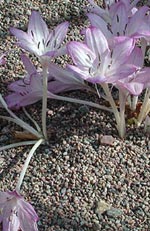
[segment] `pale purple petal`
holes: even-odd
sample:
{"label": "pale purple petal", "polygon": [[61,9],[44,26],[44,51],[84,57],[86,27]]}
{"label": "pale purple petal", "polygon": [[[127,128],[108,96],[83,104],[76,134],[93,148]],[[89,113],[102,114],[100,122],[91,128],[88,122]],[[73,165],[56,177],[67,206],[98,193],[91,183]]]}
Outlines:
{"label": "pale purple petal", "polygon": [[89,67],[82,67],[81,65],[81,68],[71,65],[67,65],[68,68],[78,73],[82,79],[83,78],[85,81],[86,79],[91,77],[89,70]]}
{"label": "pale purple petal", "polygon": [[23,199],[21,200],[20,201],[20,207],[23,213],[28,215],[29,216],[31,220],[35,221],[35,222],[39,220],[38,216],[35,211],[31,204],[27,202]]}
{"label": "pale purple petal", "polygon": [[121,42],[114,47],[112,54],[112,67],[114,66],[115,68],[118,67],[125,62],[133,50],[135,45],[135,43],[133,39],[131,38],[127,38]]}
{"label": "pale purple petal", "polygon": [[144,88],[150,87],[150,68],[148,67],[143,68],[141,71],[140,71],[136,73],[135,80],[137,82],[144,84]]}
{"label": "pale purple petal", "polygon": [[150,35],[149,29],[149,25],[146,23],[145,19],[145,15],[148,10],[148,7],[144,6],[140,8],[131,18],[127,26],[126,30],[126,34],[130,36],[139,37],[143,35],[143,36],[146,35]]}
{"label": "pale purple petal", "polygon": [[50,76],[56,77],[55,78],[55,79],[67,85],[70,84],[74,84],[74,85],[78,84],[82,84],[83,86],[84,82],[79,76],[77,73],[72,71],[73,70],[65,69],[53,63],[52,62],[49,66],[49,70]]}
{"label": "pale purple petal", "polygon": [[99,83],[100,84],[106,82],[107,82],[107,80],[106,76],[102,75],[98,75],[96,76],[87,78],[86,80],[94,84]]}
{"label": "pale purple petal", "polygon": [[12,93],[5,97],[5,99],[7,103],[9,108],[15,108],[17,109],[23,106],[29,105],[34,103],[41,99],[42,97],[42,81],[41,77],[36,75],[32,75],[31,77],[30,75],[30,82],[27,83],[22,80],[22,81],[20,80],[16,82],[11,84],[9,88],[13,91],[15,92],[13,93]]}
{"label": "pale purple petal", "polygon": [[60,48],[61,45],[65,37],[68,30],[69,24],[68,22],[64,22],[60,24],[49,34],[49,35],[46,41],[46,42],[48,49],[55,50],[59,48]]}
{"label": "pale purple petal", "polygon": [[[35,211],[32,206],[28,203],[24,201],[24,198],[16,191],[12,191],[14,192],[9,191],[4,193],[0,192],[0,201],[4,202],[3,205],[3,207],[0,207],[1,211],[0,220],[1,223],[2,221],[3,231],[20,231],[18,230],[25,231],[38,231],[36,223],[38,219],[38,217]],[[5,198],[6,200],[3,199]]]}
{"label": "pale purple petal", "polygon": [[96,54],[97,57],[101,57],[102,54],[107,51],[108,52],[109,52],[108,43],[106,38],[102,32],[98,29],[94,27],[90,28],[89,27],[86,31],[85,41],[88,47],[92,50],[94,54]]}
{"label": "pale purple petal", "polygon": [[119,2],[115,4],[116,7],[114,16],[113,16],[111,28],[113,32],[114,35],[120,36],[125,34],[125,28],[127,24],[128,20],[128,16],[127,12],[126,7],[123,3]]}
{"label": "pale purple petal", "polygon": [[132,63],[134,65],[138,67],[143,67],[144,59],[143,53],[141,48],[135,46],[135,47],[132,52],[128,58],[128,63]]}
{"label": "pale purple petal", "polygon": [[20,209],[18,216],[19,214],[20,226],[21,230],[24,231],[38,231],[38,230],[37,226],[36,221],[32,220],[31,219],[28,215],[29,214],[25,213],[21,210]]}
{"label": "pale purple petal", "polygon": [[28,57],[24,54],[21,54],[21,59],[23,63],[23,64],[25,67],[25,68],[29,75],[33,75],[32,74],[37,72],[35,67]]}
{"label": "pale purple petal", "polygon": [[37,54],[39,53],[39,49],[38,51],[37,45],[27,33],[21,30],[14,28],[10,28],[10,32],[19,40],[17,43],[18,45],[24,49]]}
{"label": "pale purple petal", "polygon": [[29,21],[28,29],[28,33],[34,41],[38,44],[39,42],[42,43],[44,38],[46,39],[48,37],[49,33],[49,32],[48,28],[46,24],[42,18],[39,12],[37,11],[32,11]]}
{"label": "pale purple petal", "polygon": [[119,68],[117,67],[110,68],[110,71],[109,68],[106,74],[108,77],[107,82],[110,83],[114,83],[120,79],[127,78],[128,76],[133,74],[137,69],[137,67],[133,65],[129,64],[124,64],[121,68],[121,65]]}
{"label": "pale purple petal", "polygon": [[118,81],[120,82],[116,83],[116,86],[120,86],[118,87],[126,91],[127,91],[131,94],[135,96],[136,96],[140,95],[144,88],[144,85],[142,83],[134,82],[125,83],[122,81]]}
{"label": "pale purple petal", "polygon": [[41,90],[40,92],[38,91],[36,91],[25,95],[24,96],[17,93],[12,93],[5,97],[5,99],[7,103],[9,108],[14,109],[20,109],[22,107],[26,107],[24,106],[30,105],[37,102],[38,101],[42,99],[42,94]]}
{"label": "pale purple petal", "polygon": [[111,38],[113,35],[109,27],[108,23],[103,20],[102,18],[95,14],[89,13],[87,15],[90,21],[91,25],[101,30],[104,35],[107,39]]}
{"label": "pale purple petal", "polygon": [[77,42],[73,41],[75,42],[70,42],[67,47],[68,49],[69,54],[71,57],[75,65],[89,67],[91,67],[91,65],[95,59],[96,57],[94,53],[87,47],[88,46],[79,42]]}
{"label": "pale purple petal", "polygon": [[92,13],[96,14],[102,17],[106,17],[105,16],[107,13],[105,9],[103,9],[96,4],[95,4],[93,0],[88,0],[90,4],[91,5],[87,7],[87,10]]}
{"label": "pale purple petal", "polygon": [[19,220],[17,216],[18,209],[15,203],[17,202],[13,201],[14,200],[15,200],[13,197],[11,201],[11,199],[7,202],[6,203],[4,208],[3,209],[3,217],[2,221],[3,227],[3,231],[15,231],[19,229]]}

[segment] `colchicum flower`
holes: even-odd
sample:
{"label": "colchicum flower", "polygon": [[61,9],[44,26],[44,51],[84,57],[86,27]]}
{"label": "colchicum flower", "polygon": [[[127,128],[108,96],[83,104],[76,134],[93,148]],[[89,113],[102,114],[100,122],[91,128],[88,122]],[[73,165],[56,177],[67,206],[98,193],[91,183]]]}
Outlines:
{"label": "colchicum flower", "polygon": [[68,67],[77,72],[83,79],[93,83],[114,83],[120,79],[122,79],[133,73],[136,69],[135,65],[130,64],[128,61],[129,56],[134,48],[134,43],[133,39],[124,37],[120,38],[120,42],[114,44],[113,49],[110,49],[107,40],[103,34],[99,29],[93,27],[87,29],[85,35],[85,43],[77,42],[70,42],[68,45],[68,51],[75,65],[68,65]]}
{"label": "colchicum flower", "polygon": [[128,36],[134,38],[142,38],[140,37],[146,38],[150,36],[149,25],[148,20],[148,16],[147,11],[148,13],[149,9],[147,6],[144,6],[139,9],[135,7],[138,1],[137,0],[133,1],[132,1],[131,5],[129,0],[111,1],[104,1],[106,2],[105,6],[107,8],[103,9],[90,0],[89,2],[91,3],[92,7],[88,10],[91,12],[87,14],[92,26],[94,26],[100,29],[106,37],[108,39],[110,39],[115,36]]}
{"label": "colchicum flower", "polygon": [[68,22],[64,22],[60,24],[53,30],[49,32],[48,28],[45,22],[37,11],[32,11],[32,13],[29,20],[28,28],[27,32],[14,28],[10,28],[11,33],[19,40],[17,44],[24,49],[32,53],[33,53],[39,57],[42,56],[46,56],[55,57],[59,55],[61,55],[65,53],[65,49],[64,47],[60,47],[66,35],[68,28],[69,24]]}
{"label": "colchicum flower", "polygon": [[[8,89],[13,92],[11,93],[5,97],[5,99],[9,108],[16,109],[32,104],[42,99],[43,92],[42,89],[43,85],[42,78],[42,71],[37,71],[33,64],[30,61],[25,55],[22,55],[21,58],[28,74],[23,78],[12,83],[8,86]],[[60,67],[53,63],[50,63],[48,69],[48,98],[55,98],[55,94],[76,89],[89,89],[89,88],[80,77],[77,73],[70,70],[64,69]]]}
{"label": "colchicum flower", "polygon": [[10,191],[6,192],[0,192],[0,223],[2,223],[3,227],[3,231],[20,231],[18,230],[25,231],[38,231],[37,225],[38,217],[33,207],[27,202],[24,199],[17,191],[9,192]]}
{"label": "colchicum flower", "polygon": [[138,67],[138,71],[128,76],[128,77],[118,81],[117,83],[116,81],[116,86],[117,86],[123,90],[121,91],[125,91],[132,95],[136,96],[140,95],[145,88],[150,87],[150,77],[149,79],[150,73],[150,68],[146,67],[143,68],[144,57],[143,54],[142,49],[138,47],[135,47],[128,60],[131,63]]}

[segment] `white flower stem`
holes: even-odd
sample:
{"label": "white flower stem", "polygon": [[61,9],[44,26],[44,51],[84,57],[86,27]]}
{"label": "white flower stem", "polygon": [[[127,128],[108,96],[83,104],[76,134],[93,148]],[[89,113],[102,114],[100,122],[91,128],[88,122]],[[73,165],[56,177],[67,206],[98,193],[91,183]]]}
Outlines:
{"label": "white flower stem", "polygon": [[0,147],[0,151],[7,150],[8,149],[17,147],[22,146],[31,145],[36,143],[38,141],[32,140],[34,141],[25,141],[14,143],[4,146]]}
{"label": "white flower stem", "polygon": [[68,97],[57,95],[51,93],[47,96],[50,98],[56,99],[58,100],[70,102],[80,104],[86,105],[97,108],[103,110],[108,111],[112,113],[114,111],[110,108],[106,107],[102,105],[99,105],[99,104],[84,100],[77,99],[69,97]]}
{"label": "white flower stem", "polygon": [[11,121],[17,124],[24,129],[28,131],[39,138],[41,137],[41,134],[36,130],[28,124],[22,120],[11,111],[8,107],[1,94],[0,95],[0,102],[1,102],[3,106],[6,110],[12,117],[13,118],[6,116],[0,116],[0,118],[5,119],[9,121]]}
{"label": "white flower stem", "polygon": [[41,129],[38,124],[30,115],[25,108],[26,107],[23,107],[23,111],[25,114],[31,121],[35,126],[38,132],[41,132]]}
{"label": "white flower stem", "polygon": [[41,144],[41,143],[45,140],[41,139],[37,141],[34,145],[30,151],[28,156],[25,162],[22,170],[18,181],[16,187],[16,191],[18,191],[19,193],[21,186],[22,183],[26,172],[31,159],[36,150]]}
{"label": "white flower stem", "polygon": [[118,126],[118,131],[121,138],[124,138],[126,131],[125,116],[125,108],[126,100],[126,96],[119,88],[119,97],[120,113],[120,124]]}
{"label": "white flower stem", "polygon": [[150,89],[146,89],[144,100],[142,104],[142,105],[139,115],[137,119],[137,126],[139,127],[144,119],[145,119],[150,110]]}
{"label": "white flower stem", "polygon": [[46,120],[47,104],[47,88],[48,74],[48,70],[47,66],[43,65],[43,91],[42,106],[42,129],[44,138],[47,140],[47,133],[46,124]]}
{"label": "white flower stem", "polygon": [[117,125],[117,129],[119,133],[119,131],[118,128],[119,130],[120,120],[120,116],[119,112],[117,108],[117,106],[113,98],[109,88],[108,84],[104,83],[105,84],[101,84],[102,87],[106,95],[107,99],[110,104],[112,108],[112,110],[114,114],[116,121]]}
{"label": "white flower stem", "polygon": [[136,108],[138,100],[138,96],[133,96],[131,105],[131,109],[132,111],[136,110]]}

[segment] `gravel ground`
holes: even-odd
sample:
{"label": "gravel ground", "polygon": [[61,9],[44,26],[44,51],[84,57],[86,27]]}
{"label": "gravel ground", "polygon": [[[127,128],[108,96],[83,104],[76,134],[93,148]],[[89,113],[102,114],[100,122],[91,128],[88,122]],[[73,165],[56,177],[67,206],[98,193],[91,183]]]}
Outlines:
{"label": "gravel ground", "polygon": [[[127,128],[127,135],[124,140],[120,140],[115,129],[114,121],[110,114],[102,112],[96,109],[53,100],[50,100],[48,104],[48,117],[47,121],[49,136],[49,145],[44,145],[39,148],[32,159],[25,178],[22,189],[22,193],[35,208],[40,218],[38,225],[40,231],[95,231],[106,230],[111,231],[115,230],[120,231],[146,231],[150,230],[150,185],[149,178],[150,170],[149,161],[150,147],[149,134],[145,134],[143,127],[136,129],[133,127]],[[2,95],[6,93],[6,87],[9,82],[13,80],[24,72],[19,58],[20,50],[14,44],[14,39],[9,33],[9,26],[15,26],[26,30],[26,28],[31,9],[39,10],[50,28],[65,20],[70,21],[71,27],[66,40],[81,39],[78,34],[81,28],[89,24],[83,14],[83,9],[87,2],[79,0],[31,1],[15,1],[5,0],[0,3],[0,50],[9,51],[7,63],[0,71],[0,83]],[[30,149],[29,147],[14,148],[0,153],[0,190],[13,190],[17,181],[21,168]],[[12,133],[17,127],[4,121],[1,121],[0,128],[0,145],[7,144],[11,141]],[[41,103],[26,108],[40,124]],[[91,93],[88,97],[85,92],[73,92],[66,95],[88,99],[94,102],[99,100]],[[112,146],[102,145],[99,138],[104,135],[111,135],[115,138]],[[62,64],[67,61],[67,56],[63,61],[60,59],[56,61]],[[20,117],[24,117],[22,111],[16,112]],[[34,58],[35,64],[38,63]]]}

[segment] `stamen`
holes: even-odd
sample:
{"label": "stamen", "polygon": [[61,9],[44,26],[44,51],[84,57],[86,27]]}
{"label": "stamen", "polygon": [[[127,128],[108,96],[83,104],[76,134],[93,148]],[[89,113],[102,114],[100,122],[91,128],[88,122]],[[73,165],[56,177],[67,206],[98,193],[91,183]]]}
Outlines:
{"label": "stamen", "polygon": [[89,54],[87,54],[88,57],[91,62],[91,58]]}
{"label": "stamen", "polygon": [[38,48],[39,50],[40,43],[39,41],[38,44]]}
{"label": "stamen", "polygon": [[31,34],[34,39],[34,34],[32,30],[31,29]]}
{"label": "stamen", "polygon": [[90,69],[88,70],[90,75],[92,74],[91,71],[92,68],[88,68]]}
{"label": "stamen", "polygon": [[57,42],[55,38],[54,43],[54,48],[56,48]]}
{"label": "stamen", "polygon": [[50,42],[50,40],[48,40],[47,44],[46,42],[46,46],[47,48]]}
{"label": "stamen", "polygon": [[119,16],[117,14],[117,21],[119,24]]}

